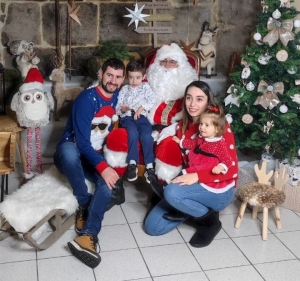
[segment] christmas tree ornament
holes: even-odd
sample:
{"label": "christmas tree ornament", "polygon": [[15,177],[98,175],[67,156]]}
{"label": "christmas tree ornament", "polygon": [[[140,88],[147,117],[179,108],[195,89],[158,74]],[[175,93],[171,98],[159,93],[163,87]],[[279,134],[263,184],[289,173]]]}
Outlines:
{"label": "christmas tree ornament", "polygon": [[298,151],[298,156],[300,156],[300,148]]}
{"label": "christmas tree ornament", "polygon": [[264,43],[262,39],[258,40],[256,42],[257,45],[263,45]]}
{"label": "christmas tree ornament", "polygon": [[233,122],[233,119],[231,114],[226,114],[225,117],[227,122],[230,124]]}
{"label": "christmas tree ornament", "polygon": [[279,111],[282,113],[286,113],[288,111],[288,107],[284,104],[280,106]]}
{"label": "christmas tree ornament", "polygon": [[254,103],[254,105],[260,105],[266,109],[273,109],[280,102],[278,97],[276,93],[283,94],[284,90],[284,86],[283,82],[277,82],[272,85],[270,85],[263,80],[259,82],[259,85],[257,91],[263,93],[263,95],[258,97]]}
{"label": "christmas tree ornament", "polygon": [[235,94],[231,94],[227,96],[224,100],[225,106],[230,105],[228,104],[233,105],[233,104],[236,105],[238,108],[240,105],[239,98],[244,94],[240,95]]}
{"label": "christmas tree ornament", "polygon": [[261,40],[262,36],[259,32],[256,32],[253,37],[255,41]]}
{"label": "christmas tree ornament", "polygon": [[241,76],[243,79],[247,79],[251,74],[251,71],[249,66],[248,65],[244,67],[242,72]]}
{"label": "christmas tree ornament", "polygon": [[253,91],[255,87],[255,86],[251,81],[246,85],[246,89],[249,91]]}
{"label": "christmas tree ornament", "polygon": [[268,13],[269,6],[266,4],[264,0],[261,0],[262,10],[263,13]]}
{"label": "christmas tree ornament", "polygon": [[281,12],[277,9],[272,13],[272,17],[275,19],[279,19],[281,16]]}
{"label": "christmas tree ornament", "polygon": [[280,7],[285,7],[290,8],[291,7],[290,2],[290,0],[280,0]]}
{"label": "christmas tree ornament", "polygon": [[292,75],[297,73],[298,68],[294,65],[293,65],[289,67],[287,71],[289,74],[293,74]]}
{"label": "christmas tree ornament", "polygon": [[269,173],[269,171],[274,170],[275,170],[276,165],[276,161],[273,156],[271,152],[270,154],[269,148],[270,150],[270,146],[268,145],[266,145],[265,148],[265,152],[262,154],[261,159],[263,161],[267,163],[266,172],[267,173]]}
{"label": "christmas tree ornament", "polygon": [[263,38],[263,42],[267,42],[271,48],[280,38],[280,40],[284,46],[288,46],[287,45],[290,40],[294,40],[294,33],[292,32],[293,26],[293,21],[291,20],[285,20],[281,22],[271,17],[268,20],[267,27],[269,31],[269,33]]}
{"label": "christmas tree ornament", "polygon": [[298,85],[296,86],[300,85],[300,79],[296,79],[298,80],[295,80],[295,85]]}
{"label": "christmas tree ornament", "polygon": [[227,91],[227,93],[231,94],[232,93],[237,93],[237,89],[235,85],[233,84],[231,85],[230,86]]}
{"label": "christmas tree ornament", "polygon": [[265,126],[264,124],[264,133],[270,134],[269,133],[270,130],[273,126],[274,128],[274,121],[273,120],[269,120]]}
{"label": "christmas tree ornament", "polygon": [[300,104],[300,94],[296,94],[293,96],[291,96],[293,102]]}
{"label": "christmas tree ornament", "polygon": [[296,28],[300,27],[300,20],[295,20],[294,23],[294,27]]}
{"label": "christmas tree ornament", "polygon": [[145,22],[144,17],[148,17],[149,15],[141,13],[145,5],[143,5],[139,10],[138,5],[136,2],[135,6],[135,10],[134,11],[129,9],[126,7],[125,7],[130,14],[129,15],[125,15],[122,17],[126,17],[131,18],[130,22],[129,22],[128,26],[132,24],[133,22],[135,23],[135,27],[137,30],[139,21],[146,23],[146,20]]}
{"label": "christmas tree ornament", "polygon": [[263,54],[265,55],[260,55],[258,59],[258,62],[262,65],[267,65],[272,56],[271,56],[267,54]]}
{"label": "christmas tree ornament", "polygon": [[244,114],[242,118],[242,120],[245,124],[249,124],[253,122],[253,116],[249,114]]}
{"label": "christmas tree ornament", "polygon": [[296,45],[297,50],[300,50],[300,45]]}
{"label": "christmas tree ornament", "polygon": [[283,62],[287,60],[288,59],[288,55],[287,51],[283,50],[281,50],[277,52],[276,55],[277,60]]}

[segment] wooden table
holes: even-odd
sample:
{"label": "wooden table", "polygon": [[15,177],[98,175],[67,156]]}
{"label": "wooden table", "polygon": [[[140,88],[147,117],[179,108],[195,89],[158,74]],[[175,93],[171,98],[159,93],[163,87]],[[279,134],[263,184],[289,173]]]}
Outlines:
{"label": "wooden table", "polygon": [[21,163],[23,167],[24,172],[26,172],[27,168],[25,151],[24,146],[21,135],[21,132],[27,128],[21,127],[20,127],[17,121],[16,115],[9,111],[7,115],[0,115],[0,131],[5,132],[12,132],[16,133],[16,137],[17,145],[19,150],[21,161]]}

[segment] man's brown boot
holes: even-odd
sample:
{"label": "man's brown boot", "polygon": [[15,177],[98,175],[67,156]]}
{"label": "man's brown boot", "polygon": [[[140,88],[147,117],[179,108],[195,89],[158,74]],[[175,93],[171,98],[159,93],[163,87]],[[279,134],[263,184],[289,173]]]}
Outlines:
{"label": "man's brown boot", "polygon": [[79,206],[79,207],[76,213],[75,229],[76,233],[78,233],[82,230],[86,223],[88,215],[88,207],[86,206]]}
{"label": "man's brown boot", "polygon": [[[83,235],[78,237],[74,240],[72,242],[68,242],[68,246],[72,254],[81,261],[88,266],[92,268],[94,268],[99,265],[100,261],[101,263],[101,258],[99,254],[100,250],[100,248],[97,237],[92,235]],[[99,249],[98,251],[96,250],[97,246],[97,244]]]}

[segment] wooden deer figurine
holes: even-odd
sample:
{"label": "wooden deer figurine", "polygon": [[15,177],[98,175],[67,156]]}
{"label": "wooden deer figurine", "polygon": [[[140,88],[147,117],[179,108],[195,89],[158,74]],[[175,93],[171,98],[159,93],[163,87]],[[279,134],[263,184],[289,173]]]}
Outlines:
{"label": "wooden deer figurine", "polygon": [[268,211],[270,207],[275,207],[275,213],[276,225],[278,229],[281,229],[281,222],[280,218],[279,205],[283,203],[285,199],[285,195],[282,189],[284,185],[289,179],[289,175],[285,173],[285,168],[280,168],[279,173],[275,171],[274,180],[274,186],[267,185],[274,172],[272,171],[266,174],[266,162],[264,161],[260,170],[257,164],[255,166],[255,172],[258,178],[258,182],[252,182],[245,185],[240,189],[239,194],[243,201],[241,205],[237,219],[235,224],[235,228],[239,228],[246,208],[247,204],[253,205],[252,219],[257,219],[257,213],[258,207],[263,207],[263,222],[262,239],[267,241],[268,217]]}
{"label": "wooden deer figurine", "polygon": [[52,89],[52,93],[56,99],[56,107],[55,120],[59,122],[59,119],[62,107],[65,101],[74,101],[75,99],[80,93],[83,89],[84,88],[79,87],[69,88],[65,88],[65,64],[60,67],[52,70],[52,72],[49,78],[53,82]]}

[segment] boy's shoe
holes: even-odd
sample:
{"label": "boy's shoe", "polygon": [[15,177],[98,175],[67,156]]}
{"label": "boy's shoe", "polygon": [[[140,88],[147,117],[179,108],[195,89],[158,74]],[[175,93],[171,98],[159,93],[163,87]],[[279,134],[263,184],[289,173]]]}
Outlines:
{"label": "boy's shoe", "polygon": [[153,181],[157,181],[156,178],[155,172],[153,168],[147,168],[145,173],[144,174],[145,177],[148,184],[149,182],[149,184]]}
{"label": "boy's shoe", "polygon": [[[68,242],[68,246],[72,254],[81,261],[88,266],[92,268],[94,268],[99,265],[100,261],[101,263],[101,258],[99,254],[100,250],[100,245],[99,247],[98,239],[96,236],[88,235],[83,235],[78,237],[74,240],[72,242]],[[99,250],[99,251],[95,250],[98,244]]]}
{"label": "boy's shoe", "polygon": [[76,213],[75,228],[76,233],[78,234],[83,228],[86,223],[88,215],[88,207],[86,206],[79,206],[79,207]]}
{"label": "boy's shoe", "polygon": [[133,164],[129,164],[128,166],[127,177],[128,181],[132,181],[136,180],[138,176],[137,174],[138,170],[137,165]]}

